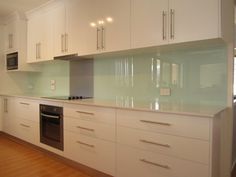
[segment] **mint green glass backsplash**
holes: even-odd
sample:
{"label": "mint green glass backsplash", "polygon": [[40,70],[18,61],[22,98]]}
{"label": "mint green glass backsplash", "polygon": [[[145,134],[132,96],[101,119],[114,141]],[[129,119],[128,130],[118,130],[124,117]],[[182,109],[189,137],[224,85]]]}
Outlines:
{"label": "mint green glass backsplash", "polygon": [[[69,95],[69,62],[67,61],[50,61],[52,62],[47,62],[43,64],[42,63],[41,72],[37,73],[32,73],[28,75],[28,92],[44,96],[51,95],[51,96],[55,95],[59,96],[60,95]],[[56,84],[56,88],[55,90],[51,90],[50,86],[50,82],[51,80],[55,80]]]}
{"label": "mint green glass backsplash", "polygon": [[[203,49],[192,49],[179,51],[175,50],[163,52],[155,52],[142,54],[128,55],[127,56],[95,58],[94,63],[94,97],[104,99],[118,99],[125,100],[128,102],[133,100],[148,101],[164,101],[198,103],[202,103],[218,105],[226,105],[227,85],[227,63],[226,50],[224,46],[220,46]],[[160,88],[171,88],[171,96],[160,96]]]}

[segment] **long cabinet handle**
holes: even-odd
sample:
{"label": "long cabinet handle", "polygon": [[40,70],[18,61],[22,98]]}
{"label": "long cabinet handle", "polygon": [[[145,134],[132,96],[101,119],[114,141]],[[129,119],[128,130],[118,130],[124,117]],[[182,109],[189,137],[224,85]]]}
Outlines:
{"label": "long cabinet handle", "polygon": [[166,169],[170,169],[170,166],[157,163],[149,161],[145,159],[140,159],[140,161],[145,163],[159,167]]}
{"label": "long cabinet handle", "polygon": [[94,145],[88,144],[80,141],[76,141],[76,143],[87,146],[91,148],[94,148],[96,146]]}
{"label": "long cabinet handle", "polygon": [[30,128],[30,126],[25,124],[20,123],[21,126],[23,127]]}
{"label": "long cabinet handle", "polygon": [[145,120],[140,120],[140,122],[150,124],[154,124],[166,126],[171,126],[171,124],[169,123],[160,122]]}
{"label": "long cabinet handle", "polygon": [[64,51],[67,52],[68,52],[68,34],[66,32],[65,37],[64,46],[65,44]]}
{"label": "long cabinet handle", "polygon": [[85,130],[93,132],[96,130],[89,128],[79,126],[75,126],[79,129]]}
{"label": "long cabinet handle", "polygon": [[31,105],[28,103],[20,102],[21,105]]}
{"label": "long cabinet handle", "polygon": [[100,31],[101,31],[99,27],[97,27],[97,50],[100,50],[99,41],[99,35]]}
{"label": "long cabinet handle", "polygon": [[8,100],[6,99],[4,99],[4,113],[8,113]]}
{"label": "long cabinet handle", "polygon": [[168,144],[164,144],[150,141],[142,139],[140,139],[140,142],[153,145],[160,146],[168,148],[172,147]]}
{"label": "long cabinet handle", "polygon": [[94,113],[87,112],[81,111],[76,111],[77,113],[90,115],[94,115]]}
{"label": "long cabinet handle", "polygon": [[170,12],[170,38],[173,40],[175,37],[175,13],[174,9],[171,9]]}
{"label": "long cabinet handle", "polygon": [[38,43],[36,43],[36,59],[38,59]]}
{"label": "long cabinet handle", "polygon": [[64,34],[61,34],[61,51],[63,54],[64,50]]}
{"label": "long cabinet handle", "polygon": [[38,58],[41,59],[41,43],[38,43]]}
{"label": "long cabinet handle", "polygon": [[55,116],[42,113],[41,112],[41,116],[47,117],[48,118],[59,119],[61,117],[59,116]]}
{"label": "long cabinet handle", "polygon": [[105,48],[105,29],[102,25],[101,32],[101,45],[103,51]]}
{"label": "long cabinet handle", "polygon": [[162,14],[162,34],[163,40],[164,40],[168,39],[166,38],[167,26],[166,27],[167,23],[167,15],[166,11],[163,11]]}

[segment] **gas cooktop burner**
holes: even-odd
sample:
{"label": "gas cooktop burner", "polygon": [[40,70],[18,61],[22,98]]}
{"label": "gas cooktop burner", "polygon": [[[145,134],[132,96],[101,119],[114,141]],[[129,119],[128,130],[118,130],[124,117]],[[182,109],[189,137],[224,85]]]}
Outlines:
{"label": "gas cooktop burner", "polygon": [[93,97],[78,96],[53,96],[51,97],[42,97],[45,98],[51,99],[64,100],[75,100],[88,99]]}

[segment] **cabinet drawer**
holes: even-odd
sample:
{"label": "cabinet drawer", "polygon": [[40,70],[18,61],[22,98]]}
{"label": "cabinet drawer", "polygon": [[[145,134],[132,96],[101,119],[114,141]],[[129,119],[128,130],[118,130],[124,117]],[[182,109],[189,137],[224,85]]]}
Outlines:
{"label": "cabinet drawer", "polygon": [[39,122],[39,105],[38,103],[31,100],[25,99],[17,99],[16,102],[16,110],[17,114],[16,116],[21,118],[34,121]]}
{"label": "cabinet drawer", "polygon": [[208,118],[195,117],[178,115],[171,114],[157,113],[145,112],[137,111],[117,110],[117,124],[123,126],[145,130],[149,131],[162,133],[181,136],[190,137],[206,140],[209,140],[210,135],[209,131],[210,127],[210,119]]}
{"label": "cabinet drawer", "polygon": [[114,176],[115,172],[115,143],[105,141],[81,135],[78,135],[71,132],[65,131],[65,136],[64,140],[65,144],[65,149],[64,149],[66,157],[92,168],[110,175]]}
{"label": "cabinet drawer", "polygon": [[16,120],[16,136],[21,139],[30,143],[37,145],[39,144],[39,124],[35,122],[24,119],[20,119]]}
{"label": "cabinet drawer", "polygon": [[[157,133],[150,132],[134,129],[123,127],[117,127],[117,142],[121,144],[123,144],[150,151],[168,155],[172,156],[203,163],[205,164],[209,164],[209,150],[210,146],[208,141],[206,141],[195,139],[175,136]],[[193,149],[197,149],[197,151],[193,153]]]}
{"label": "cabinet drawer", "polygon": [[83,120],[75,118],[71,118],[65,117],[64,120],[64,129],[72,132],[91,137],[96,138],[113,141],[115,141],[115,126],[102,123],[98,123],[90,121]]}
{"label": "cabinet drawer", "polygon": [[208,177],[208,166],[203,164],[175,158],[159,154],[146,151],[139,150],[134,148],[118,145],[117,150],[117,176],[120,177],[164,177],[162,176],[169,177],[196,177],[196,173],[200,177]]}
{"label": "cabinet drawer", "polygon": [[114,109],[110,109],[97,107],[92,106],[76,105],[66,104],[64,107],[64,115],[67,117],[80,118],[78,119],[92,121],[97,122],[101,122],[109,124],[115,125],[115,111]]}

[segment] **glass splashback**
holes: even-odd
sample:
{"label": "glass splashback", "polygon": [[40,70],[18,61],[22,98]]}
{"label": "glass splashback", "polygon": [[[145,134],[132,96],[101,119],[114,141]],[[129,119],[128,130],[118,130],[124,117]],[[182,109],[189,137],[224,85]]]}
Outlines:
{"label": "glass splashback", "polygon": [[[226,48],[220,46],[204,49],[196,49],[177,51],[156,52],[141,54],[130,55],[115,57],[111,57],[95,58],[94,63],[94,94],[95,98],[104,99],[126,100],[127,104],[132,104],[133,100],[146,101],[164,101],[194,103],[202,103],[218,105],[226,105],[227,83],[227,71]],[[159,90],[163,88],[170,88],[171,92],[171,96],[161,96]]]}

